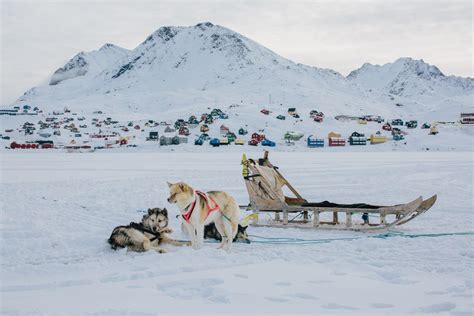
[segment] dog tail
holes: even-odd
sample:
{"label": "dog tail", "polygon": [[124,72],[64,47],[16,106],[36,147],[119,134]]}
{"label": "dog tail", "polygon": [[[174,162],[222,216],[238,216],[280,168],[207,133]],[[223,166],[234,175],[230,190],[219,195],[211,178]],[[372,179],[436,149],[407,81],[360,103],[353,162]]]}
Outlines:
{"label": "dog tail", "polygon": [[129,238],[127,234],[126,234],[122,231],[122,227],[116,227],[112,232],[110,238],[109,236],[108,242],[111,246],[112,249],[116,250],[119,248],[124,248],[127,244]]}

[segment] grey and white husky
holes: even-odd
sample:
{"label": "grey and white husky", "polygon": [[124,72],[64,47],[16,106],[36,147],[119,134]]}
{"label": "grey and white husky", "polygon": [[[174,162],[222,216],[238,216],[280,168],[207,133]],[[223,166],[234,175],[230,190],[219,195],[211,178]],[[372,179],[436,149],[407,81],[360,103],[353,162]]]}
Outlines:
{"label": "grey and white husky", "polygon": [[167,209],[154,208],[149,210],[143,217],[141,223],[135,223],[133,222],[128,225],[115,227],[108,241],[108,242],[114,250],[122,248],[126,248],[131,251],[142,252],[150,250],[154,250],[160,253],[166,252],[167,251],[159,246],[163,244],[170,244],[176,246],[190,245],[190,242],[181,242],[170,238],[167,234],[172,233],[172,229],[167,226],[169,222]]}

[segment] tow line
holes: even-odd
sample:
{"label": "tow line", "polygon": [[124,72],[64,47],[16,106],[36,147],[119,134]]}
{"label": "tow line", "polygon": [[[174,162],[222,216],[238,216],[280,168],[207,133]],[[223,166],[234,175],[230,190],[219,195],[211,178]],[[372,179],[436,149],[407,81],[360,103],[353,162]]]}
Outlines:
{"label": "tow line", "polygon": [[311,244],[328,243],[336,241],[348,241],[374,238],[375,239],[386,239],[395,237],[410,238],[429,238],[451,236],[470,236],[474,235],[474,231],[462,232],[436,233],[414,234],[406,234],[402,232],[394,231],[390,231],[388,232],[369,236],[361,237],[346,237],[336,238],[314,239],[287,238],[275,237],[267,237],[256,235],[249,235],[251,243],[281,244]]}

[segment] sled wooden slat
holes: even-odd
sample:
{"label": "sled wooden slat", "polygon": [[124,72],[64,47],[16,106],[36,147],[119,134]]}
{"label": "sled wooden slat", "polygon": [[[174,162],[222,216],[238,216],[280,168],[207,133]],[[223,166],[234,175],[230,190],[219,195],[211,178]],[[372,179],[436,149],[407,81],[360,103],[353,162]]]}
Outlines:
{"label": "sled wooden slat", "polygon": [[[381,214],[382,212],[387,215],[391,214],[395,214],[403,212],[403,208],[381,208],[377,209],[355,208],[329,207],[315,207],[293,206],[288,206],[287,212],[292,213],[296,213],[305,211],[312,212],[316,210],[321,213],[324,212],[351,212],[352,214],[357,213],[366,213]],[[277,213],[284,212],[284,209],[259,209],[258,212],[266,212]],[[246,205],[248,206],[240,206],[241,209],[252,210],[252,206]]]}

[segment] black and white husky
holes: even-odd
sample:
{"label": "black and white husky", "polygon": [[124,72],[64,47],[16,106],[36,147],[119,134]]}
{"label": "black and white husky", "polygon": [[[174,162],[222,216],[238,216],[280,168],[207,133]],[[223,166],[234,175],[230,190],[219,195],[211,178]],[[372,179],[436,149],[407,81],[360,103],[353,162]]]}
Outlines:
{"label": "black and white husky", "polygon": [[166,209],[154,208],[149,210],[143,217],[141,223],[135,223],[133,222],[125,226],[119,226],[114,229],[108,241],[114,251],[115,249],[126,248],[131,251],[144,252],[150,250],[154,250],[160,253],[166,252],[164,248],[158,247],[163,244],[169,244],[177,246],[190,245],[190,243],[177,241],[170,238],[168,236],[172,231],[168,226],[168,213]]}

